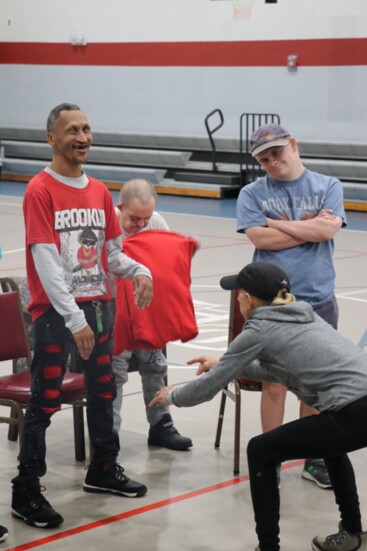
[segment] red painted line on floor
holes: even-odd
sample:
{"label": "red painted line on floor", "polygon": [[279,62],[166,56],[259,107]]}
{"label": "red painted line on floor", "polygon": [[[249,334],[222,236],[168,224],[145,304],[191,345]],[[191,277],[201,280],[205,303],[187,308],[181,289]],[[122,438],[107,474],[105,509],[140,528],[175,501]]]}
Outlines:
{"label": "red painted line on floor", "polygon": [[14,267],[8,268],[3,268],[0,270],[0,274],[4,273],[5,272],[10,272],[14,273],[16,271],[21,270],[25,271],[26,269],[25,265],[23,266]]}
{"label": "red painted line on floor", "polygon": [[[352,254],[357,254],[362,256],[367,254],[367,251],[365,250],[360,250],[346,249],[338,248],[337,247],[336,252],[340,252]],[[333,260],[338,260],[337,258]]]}
{"label": "red painted line on floor", "polygon": [[232,243],[228,243],[221,245],[213,245],[200,247],[200,250],[217,249],[222,248],[226,248],[240,246],[242,246],[240,247],[248,245],[251,243],[241,242],[234,242]]}
{"label": "red painted line on floor", "polygon": [[[227,481],[196,490],[171,498],[167,499],[141,507],[103,519],[89,523],[61,532],[7,549],[3,551],[24,551],[38,547],[79,534],[122,520],[139,515],[177,503],[203,495],[226,488],[240,484],[249,480],[249,476],[242,476],[240,477],[231,479]],[[297,460],[282,465],[282,470],[286,470],[301,465],[304,460]]]}
{"label": "red painted line on floor", "polygon": [[[23,218],[23,213],[22,211],[18,212],[10,212],[6,210],[0,210],[1,217],[2,216],[9,216],[13,217],[15,216],[19,216]],[[9,207],[12,208],[13,206],[9,204]],[[19,206],[14,204],[14,206],[15,206],[18,207]]]}
{"label": "red painted line on floor", "polygon": [[[220,239],[226,241],[239,241],[243,243],[244,241],[246,244],[247,240],[250,244],[250,241],[243,236],[245,235],[239,236],[239,235],[235,233],[233,237],[229,237],[217,235],[209,234],[197,233],[199,234],[195,234],[200,238],[203,237],[213,239]],[[235,236],[238,235],[237,237]]]}

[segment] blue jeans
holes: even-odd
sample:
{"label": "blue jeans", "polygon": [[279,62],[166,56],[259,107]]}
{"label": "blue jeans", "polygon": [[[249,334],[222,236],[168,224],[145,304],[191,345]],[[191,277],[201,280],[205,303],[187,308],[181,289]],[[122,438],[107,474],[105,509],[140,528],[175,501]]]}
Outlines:
{"label": "blue jeans", "polygon": [[316,313],[323,319],[328,323],[336,330],[338,326],[338,322],[339,312],[338,306],[335,295],[331,300],[327,303],[322,306],[317,308],[313,308],[315,313]]}
{"label": "blue jeans", "polygon": [[[19,475],[11,481],[16,485],[28,485],[46,473],[46,446],[45,442],[46,430],[51,422],[51,416],[61,408],[61,388],[71,347],[74,342],[72,335],[65,325],[63,318],[52,307],[34,322],[35,350],[31,368],[31,396],[28,403],[25,418],[23,443],[19,457]],[[112,431],[113,423],[112,403],[116,395],[116,387],[111,365],[112,343],[112,328],[106,302],[102,302],[102,332],[98,333],[95,308],[95,302],[90,301],[78,304],[84,312],[87,322],[95,334],[95,346],[89,359],[80,361],[85,380],[87,399],[87,419],[90,438],[93,446],[93,464],[115,462],[119,451],[118,436]]]}
{"label": "blue jeans", "polygon": [[132,351],[124,351],[118,356],[113,356],[112,364],[117,386],[117,396],[113,403],[114,417],[114,429],[117,433],[121,427],[121,411],[123,396],[123,386],[128,380],[128,371],[138,370],[142,380],[143,396],[146,408],[146,416],[149,424],[153,426],[157,424],[169,410],[168,406],[158,404],[152,407],[148,405],[153,398],[156,392],[162,387],[166,386],[167,368],[167,361],[162,350],[148,350],[139,349]]}
{"label": "blue jeans", "polygon": [[[116,383],[116,397],[113,403],[113,416],[114,420],[113,425],[114,431],[118,433],[121,428],[122,420],[121,413],[123,397],[123,386],[128,382],[128,372],[135,371],[139,371],[142,380],[143,396],[146,409],[146,416],[149,424],[153,426],[157,424],[169,410],[168,406],[158,404],[152,408],[149,404],[156,392],[162,387],[167,386],[167,361],[163,350],[148,350],[139,349],[132,351],[123,350],[118,356],[112,356],[112,365]],[[114,322],[116,315],[116,310],[115,299],[111,299],[108,305],[111,318]]]}

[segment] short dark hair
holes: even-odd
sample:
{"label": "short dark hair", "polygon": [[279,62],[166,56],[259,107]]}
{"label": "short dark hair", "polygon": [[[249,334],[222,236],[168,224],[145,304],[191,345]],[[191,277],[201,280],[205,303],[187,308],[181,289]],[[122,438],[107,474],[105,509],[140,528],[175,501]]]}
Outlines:
{"label": "short dark hair", "polygon": [[52,109],[48,116],[47,121],[47,132],[52,132],[55,123],[59,117],[61,112],[64,111],[79,111],[81,110],[79,106],[75,104],[65,102],[58,105]]}

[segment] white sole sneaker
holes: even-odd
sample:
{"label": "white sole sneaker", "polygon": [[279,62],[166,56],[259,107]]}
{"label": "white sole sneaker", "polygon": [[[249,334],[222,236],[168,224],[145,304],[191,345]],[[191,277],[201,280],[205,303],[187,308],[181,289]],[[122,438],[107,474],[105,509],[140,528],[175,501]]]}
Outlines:
{"label": "white sole sneaker", "polygon": [[331,484],[324,484],[322,483],[318,480],[312,474],[305,470],[304,471],[303,469],[301,477],[305,479],[314,482],[319,488],[326,489],[330,489],[332,488]]}

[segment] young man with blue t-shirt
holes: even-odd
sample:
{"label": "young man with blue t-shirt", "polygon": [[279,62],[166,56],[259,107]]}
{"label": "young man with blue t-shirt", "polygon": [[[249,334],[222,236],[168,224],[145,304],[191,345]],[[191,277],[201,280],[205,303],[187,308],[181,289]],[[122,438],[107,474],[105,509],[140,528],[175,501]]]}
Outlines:
{"label": "young man with blue t-shirt", "polygon": [[[293,293],[298,299],[308,302],[319,315],[336,329],[338,320],[338,308],[335,296],[335,272],[333,264],[334,236],[341,227],[347,225],[343,202],[342,184],[338,179],[311,171],[305,168],[300,158],[296,140],[287,130],[277,124],[266,124],[253,133],[250,139],[251,153],[267,174],[241,189],[237,203],[237,231],[246,234],[255,247],[253,260],[276,264],[289,274]],[[262,427],[264,432],[274,429],[283,423],[286,388],[277,384],[264,383],[261,404]],[[302,476],[314,482],[322,489],[332,486],[323,460],[306,460]],[[316,414],[315,410],[300,402],[300,417]]]}

